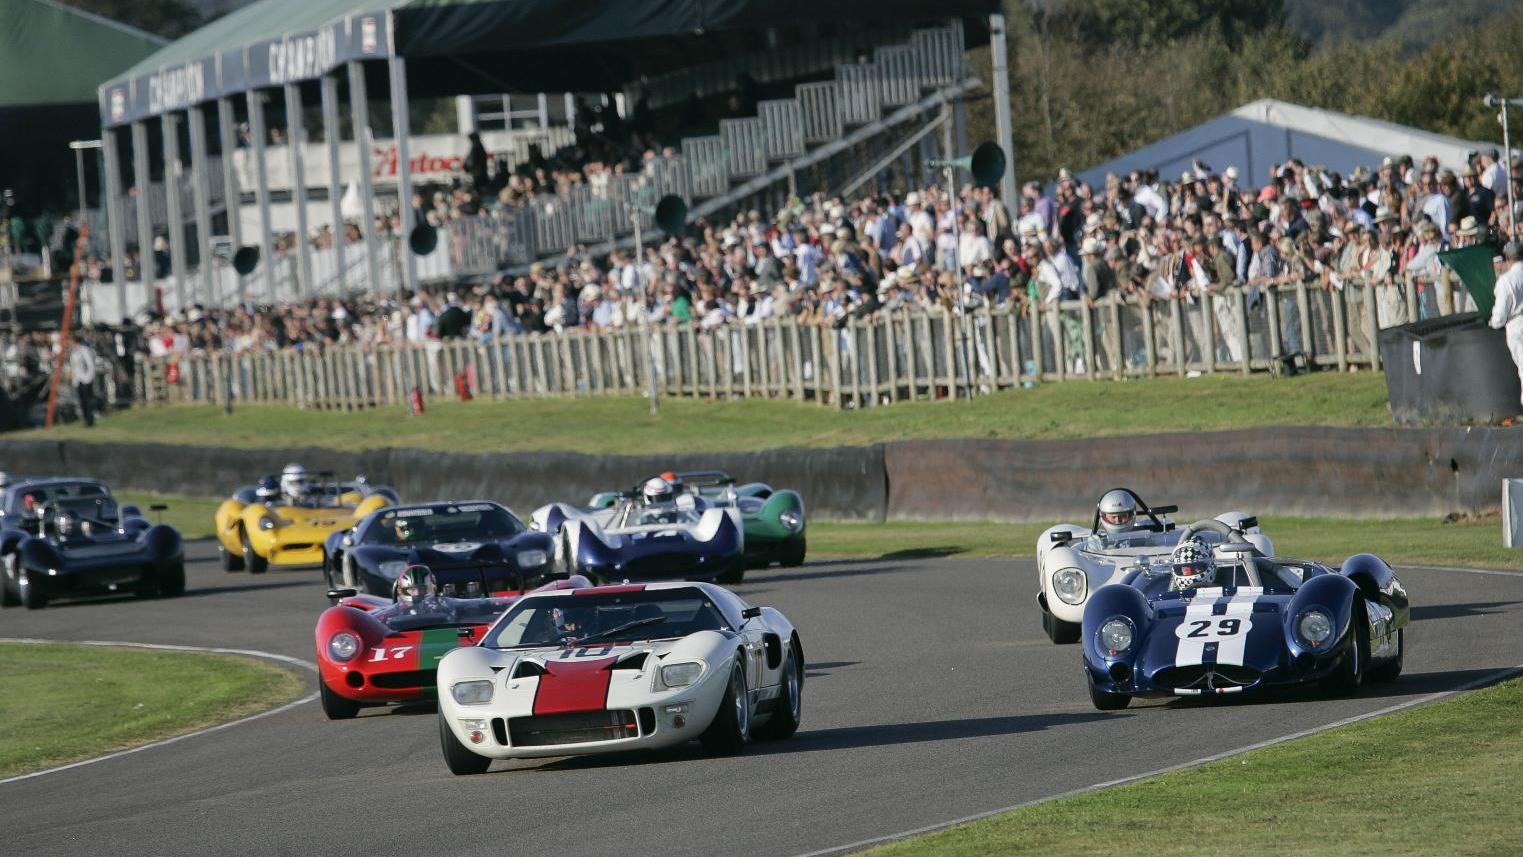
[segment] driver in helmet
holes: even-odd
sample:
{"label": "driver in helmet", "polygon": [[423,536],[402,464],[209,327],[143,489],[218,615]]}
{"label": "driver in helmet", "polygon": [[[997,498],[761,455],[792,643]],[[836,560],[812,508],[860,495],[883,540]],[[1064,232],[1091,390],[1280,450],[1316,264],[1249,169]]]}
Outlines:
{"label": "driver in helmet", "polygon": [[1137,522],[1137,500],[1128,490],[1116,489],[1105,493],[1097,504],[1098,519],[1101,527],[1107,535],[1118,536],[1139,529]]}
{"label": "driver in helmet", "polygon": [[1210,586],[1216,582],[1217,571],[1211,548],[1198,538],[1190,537],[1181,541],[1175,548],[1172,559],[1170,590],[1182,590]]}
{"label": "driver in helmet", "polygon": [[393,523],[393,527],[397,542],[405,543],[420,539],[423,535],[421,525],[411,517],[397,516]]}
{"label": "driver in helmet", "polygon": [[394,589],[395,600],[402,613],[415,613],[424,612],[439,599],[437,582],[431,570],[425,565],[410,565],[397,578]]}
{"label": "driver in helmet", "polygon": [[59,539],[66,541],[76,538],[79,534],[79,522],[73,513],[66,511],[62,511],[54,516],[53,522],[55,532]]}
{"label": "driver in helmet", "polygon": [[650,506],[674,501],[675,491],[671,482],[660,476],[649,479],[642,487],[641,494],[645,505]]}
{"label": "driver in helmet", "polygon": [[686,488],[679,474],[673,471],[667,471],[660,474],[660,478],[664,479],[671,487],[674,495],[683,493]]}
{"label": "driver in helmet", "polygon": [[279,484],[281,493],[290,505],[297,505],[306,500],[309,492],[308,475],[306,469],[298,463],[289,463],[282,471]]}
{"label": "driver in helmet", "polygon": [[557,642],[567,642],[587,636],[591,633],[590,622],[592,617],[588,608],[564,608],[560,606],[553,606],[550,611],[550,617],[553,633]]}
{"label": "driver in helmet", "polygon": [[257,484],[255,494],[258,501],[270,505],[275,504],[281,497],[281,489],[279,481],[272,477],[266,477]]}

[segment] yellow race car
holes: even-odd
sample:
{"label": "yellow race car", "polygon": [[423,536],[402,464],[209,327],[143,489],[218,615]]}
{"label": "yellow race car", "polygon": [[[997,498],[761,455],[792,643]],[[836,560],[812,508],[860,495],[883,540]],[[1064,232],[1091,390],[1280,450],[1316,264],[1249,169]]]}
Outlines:
{"label": "yellow race car", "polygon": [[325,472],[311,482],[300,465],[289,465],[279,477],[269,476],[252,486],[241,487],[215,511],[214,521],[222,570],[263,573],[270,567],[323,566],[325,541],[331,533],[351,528],[364,516],[398,501],[396,493],[388,487],[368,485],[361,477],[352,482],[338,482]]}

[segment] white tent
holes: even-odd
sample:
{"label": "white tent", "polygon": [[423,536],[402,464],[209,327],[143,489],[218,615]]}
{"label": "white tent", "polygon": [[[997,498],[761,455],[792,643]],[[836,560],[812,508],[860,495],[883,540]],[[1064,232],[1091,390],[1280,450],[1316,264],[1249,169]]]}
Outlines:
{"label": "white tent", "polygon": [[1501,148],[1496,142],[1468,141],[1379,120],[1266,99],[1249,103],[1227,114],[1082,172],[1080,178],[1094,185],[1103,185],[1107,172],[1124,175],[1134,169],[1157,169],[1162,178],[1175,180],[1198,159],[1218,172],[1235,165],[1239,171],[1239,185],[1257,186],[1268,181],[1273,166],[1294,157],[1309,165],[1320,165],[1346,175],[1356,166],[1378,167],[1383,157],[1409,154],[1418,161],[1431,154],[1444,166],[1459,172],[1469,152]]}

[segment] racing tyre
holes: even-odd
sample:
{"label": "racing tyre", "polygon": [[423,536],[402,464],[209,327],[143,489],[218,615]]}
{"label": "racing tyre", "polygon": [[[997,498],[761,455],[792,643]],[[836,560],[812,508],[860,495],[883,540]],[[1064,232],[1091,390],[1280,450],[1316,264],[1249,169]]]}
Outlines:
{"label": "racing tyre", "polygon": [[779,557],[780,564],[784,567],[797,567],[804,564],[807,548],[807,541],[805,537],[801,536],[795,540],[790,540],[785,546]]}
{"label": "racing tyre", "polygon": [[801,698],[803,664],[796,645],[790,645],[789,656],[781,678],[781,691],[777,700],[777,706],[768,720],[753,731],[756,738],[764,740],[777,740],[789,738],[796,732],[800,724],[802,703]]}
{"label": "racing tyre", "polygon": [[1322,680],[1321,685],[1325,693],[1331,696],[1347,696],[1358,690],[1364,677],[1364,671],[1368,656],[1368,621],[1364,617],[1365,606],[1361,600],[1356,599],[1351,606],[1351,614],[1359,619],[1353,623],[1354,640],[1349,653],[1342,661],[1333,673]]}
{"label": "racing tyre", "polygon": [[489,758],[479,755],[466,748],[455,736],[449,727],[442,712],[439,715],[440,739],[445,762],[451,772],[456,775],[472,775],[484,773],[492,763]]}
{"label": "racing tyre", "polygon": [[333,720],[350,719],[356,716],[361,707],[359,703],[341,696],[331,691],[325,682],[319,679],[320,701],[323,710],[328,719]]}
{"label": "racing tyre", "polygon": [[1089,693],[1093,706],[1098,710],[1107,711],[1121,710],[1127,708],[1131,700],[1131,696],[1127,694],[1114,693],[1099,690],[1090,680],[1088,683]]}
{"label": "racing tyre", "polygon": [[706,751],[717,755],[733,755],[741,752],[750,737],[750,708],[743,670],[737,665],[733,670],[729,684],[714,719],[701,735],[699,739]]}
{"label": "racing tyre", "polygon": [[0,581],[0,607],[12,607],[21,605],[21,600],[17,594],[13,592],[8,583],[4,581]]}
{"label": "racing tyre", "polygon": [[246,532],[240,530],[240,535],[242,547],[242,563],[250,574],[257,574],[264,573],[268,567],[268,561],[257,554],[252,547]]}
{"label": "racing tyre", "polygon": [[746,563],[742,560],[737,560],[735,564],[725,571],[715,576],[714,582],[721,584],[739,584],[743,582],[746,570]]}
{"label": "racing tyre", "polygon": [[167,567],[159,572],[157,582],[157,595],[162,598],[171,598],[178,597],[184,594],[186,587],[186,578],[183,562]]}
{"label": "racing tyre", "polygon": [[236,572],[243,571],[245,567],[244,559],[242,555],[231,552],[218,539],[218,551],[221,568],[225,572]]}
{"label": "racing tyre", "polygon": [[22,571],[18,578],[20,591],[19,596],[20,603],[28,609],[34,610],[44,608],[49,600],[40,587],[33,585],[30,579],[30,572]]}
{"label": "racing tyre", "polygon": [[1077,623],[1072,623],[1057,618],[1049,611],[1044,608],[1042,621],[1044,630],[1054,644],[1072,644],[1078,642],[1081,632],[1081,625]]}
{"label": "racing tyre", "polygon": [[1370,669],[1367,676],[1369,681],[1384,683],[1396,680],[1403,670],[1405,649],[1404,629],[1398,629],[1397,640],[1397,654],[1392,660]]}

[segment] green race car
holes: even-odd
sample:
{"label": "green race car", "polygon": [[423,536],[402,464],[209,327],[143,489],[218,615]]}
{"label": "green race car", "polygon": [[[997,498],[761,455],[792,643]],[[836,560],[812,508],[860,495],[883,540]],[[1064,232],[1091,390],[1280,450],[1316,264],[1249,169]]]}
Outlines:
{"label": "green race car", "polygon": [[[714,471],[667,472],[651,478],[663,478],[681,492],[695,495],[708,504],[718,507],[735,507],[741,515],[744,537],[744,554],[749,568],[764,568],[775,562],[787,567],[803,565],[807,550],[805,506],[801,496],[791,489],[775,489],[763,483],[736,484],[736,480],[725,471]],[[588,508],[607,508],[638,491],[629,492],[610,491],[593,495]]]}

